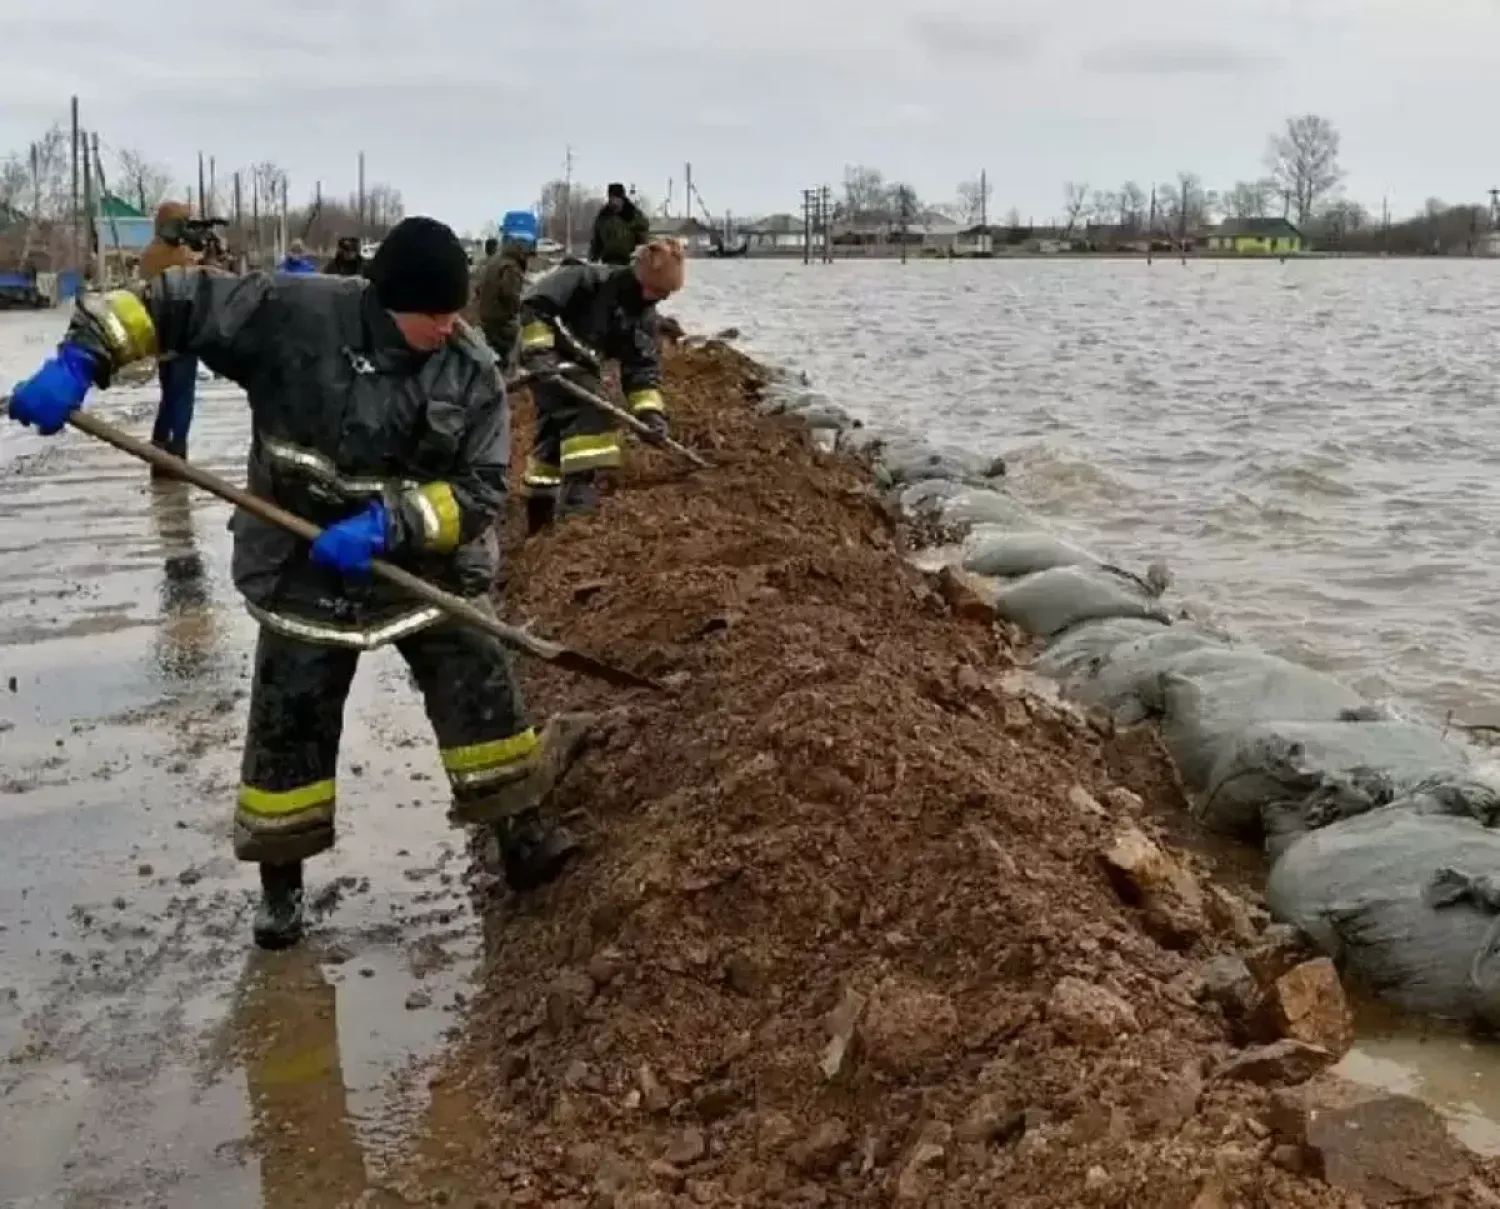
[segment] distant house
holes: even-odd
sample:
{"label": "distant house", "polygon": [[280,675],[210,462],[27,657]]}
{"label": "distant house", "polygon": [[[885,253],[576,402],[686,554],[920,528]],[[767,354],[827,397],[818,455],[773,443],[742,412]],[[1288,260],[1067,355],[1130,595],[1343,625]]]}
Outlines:
{"label": "distant house", "polygon": [[1243,218],[1225,220],[1210,232],[1206,242],[1208,251],[1225,253],[1283,255],[1299,253],[1304,249],[1304,239],[1298,228],[1285,218]]}
{"label": "distant house", "polygon": [[695,218],[674,218],[658,216],[650,221],[650,237],[655,238],[671,237],[680,240],[688,252],[703,252],[722,240],[720,234]]}
{"label": "distant house", "polygon": [[[787,213],[778,213],[756,220],[743,222],[738,225],[737,236],[748,242],[750,253],[800,252],[807,242],[807,232],[803,217]],[[813,231],[812,243],[815,248],[821,245],[820,232]]]}
{"label": "distant house", "polygon": [[143,251],[154,235],[154,220],[116,195],[105,193],[100,200],[95,219],[98,241],[107,252],[137,253]]}
{"label": "distant house", "polygon": [[963,229],[961,224],[940,211],[923,209],[917,216],[911,228],[919,232],[923,251],[939,255],[955,254],[957,241]]}
{"label": "distant house", "polygon": [[982,224],[978,224],[959,231],[954,240],[952,251],[956,256],[985,257],[992,256],[997,243],[1004,243],[1005,229]]}

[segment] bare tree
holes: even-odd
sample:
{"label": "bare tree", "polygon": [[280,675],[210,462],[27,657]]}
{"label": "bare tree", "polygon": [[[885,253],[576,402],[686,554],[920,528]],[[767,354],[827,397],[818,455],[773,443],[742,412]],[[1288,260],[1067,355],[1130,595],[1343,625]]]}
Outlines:
{"label": "bare tree", "polygon": [[31,174],[29,164],[18,155],[10,155],[0,162],[0,207],[17,212],[26,212],[30,209]]}
{"label": "bare tree", "polygon": [[169,195],[172,186],[171,171],[150,160],[138,150],[126,149],[117,154],[118,167],[112,183],[121,197],[138,206],[143,213],[149,213]]}
{"label": "bare tree", "polygon": [[1094,190],[1090,196],[1087,209],[1092,222],[1111,223],[1116,220],[1120,207],[1118,195],[1109,190]]}
{"label": "bare tree", "polygon": [[1132,230],[1141,230],[1146,223],[1149,204],[1147,194],[1136,181],[1127,181],[1120,189],[1118,195],[1119,219],[1121,225]]}
{"label": "bare tree", "polygon": [[1288,119],[1284,132],[1271,138],[1267,154],[1267,164],[1277,185],[1290,199],[1292,211],[1299,223],[1305,223],[1313,214],[1317,206],[1337,185],[1344,175],[1339,163],[1341,141],[1338,131],[1330,120],[1313,113]]}
{"label": "bare tree", "polygon": [[957,188],[957,209],[962,221],[972,224],[982,222],[987,213],[989,202],[993,194],[993,186],[986,175],[962,181]]}
{"label": "bare tree", "polygon": [[571,214],[571,230],[575,242],[587,242],[588,235],[598,211],[604,204],[604,194],[602,190],[575,182],[570,185],[563,180],[554,180],[543,186],[540,204],[542,235],[562,243],[569,229],[569,218]]}
{"label": "bare tree", "polygon": [[1279,199],[1279,192],[1275,182],[1267,177],[1250,181],[1239,181],[1222,196],[1223,208],[1228,216],[1238,219],[1267,217],[1275,208]]}
{"label": "bare tree", "polygon": [[861,165],[848,165],[844,172],[844,205],[850,217],[885,211],[891,209],[891,192],[885,181],[883,173],[876,169]]}
{"label": "bare tree", "polygon": [[1195,173],[1181,172],[1175,182],[1160,184],[1156,190],[1158,213],[1168,233],[1175,236],[1184,233],[1191,233],[1210,222],[1219,204],[1217,194],[1204,188],[1201,179]]}
{"label": "bare tree", "polygon": [[1064,231],[1065,236],[1071,233],[1075,226],[1088,220],[1090,199],[1089,187],[1086,182],[1070,182],[1064,185],[1066,223]]}
{"label": "bare tree", "polygon": [[1018,208],[1013,206],[1006,212],[1005,219],[1005,225],[1010,228],[1019,228],[1022,224],[1022,219]]}

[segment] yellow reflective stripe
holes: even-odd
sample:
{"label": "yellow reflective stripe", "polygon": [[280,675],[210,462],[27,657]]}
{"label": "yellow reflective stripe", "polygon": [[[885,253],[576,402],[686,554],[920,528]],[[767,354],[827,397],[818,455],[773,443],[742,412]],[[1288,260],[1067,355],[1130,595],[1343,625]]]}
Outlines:
{"label": "yellow reflective stripe", "polygon": [[576,436],[564,439],[561,443],[561,468],[564,474],[585,468],[618,466],[623,458],[617,434],[605,434]]}
{"label": "yellow reflective stripe", "polygon": [[247,813],[267,817],[278,817],[298,813],[334,802],[336,783],[334,779],[327,779],[285,791],[270,791],[242,784],[238,793],[238,806]]}
{"label": "yellow reflective stripe", "polygon": [[534,728],[529,728],[505,738],[459,747],[443,749],[440,753],[444,768],[451,775],[472,773],[516,762],[532,755],[538,746],[538,737]]}
{"label": "yellow reflective stripe", "polygon": [[523,476],[523,482],[539,486],[558,486],[561,481],[561,470],[559,466],[539,460],[533,457],[529,457],[525,465]]}
{"label": "yellow reflective stripe", "polygon": [[633,412],[654,411],[664,411],[664,401],[660,392],[653,388],[632,392],[627,395],[627,401]]}
{"label": "yellow reflective stripe", "polygon": [[542,321],[534,321],[523,326],[521,333],[521,342],[523,350],[527,351],[551,348],[555,346],[555,335],[550,325]]}
{"label": "yellow reflective stripe", "polygon": [[156,328],[148,310],[140,298],[133,291],[118,289],[104,294],[97,304],[88,307],[88,312],[100,323],[114,361],[117,366],[123,366],[156,355],[158,349]]}
{"label": "yellow reflective stripe", "polygon": [[451,552],[460,545],[461,534],[459,505],[450,483],[435,481],[421,485],[409,495],[422,517],[425,544],[428,549],[441,553]]}

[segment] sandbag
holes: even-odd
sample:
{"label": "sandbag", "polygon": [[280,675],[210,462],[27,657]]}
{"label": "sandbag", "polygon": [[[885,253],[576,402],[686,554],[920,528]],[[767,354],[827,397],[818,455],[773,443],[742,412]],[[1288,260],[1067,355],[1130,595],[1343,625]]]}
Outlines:
{"label": "sandbag", "polygon": [[1020,625],[1029,632],[1048,638],[1082,622],[1112,618],[1143,618],[1167,621],[1167,615],[1137,579],[1113,568],[1063,566],[1034,573],[1005,586],[995,599],[998,616]]}
{"label": "sandbag", "polygon": [[[1380,720],[1381,714],[1352,689],[1320,673],[1258,650],[1211,647],[1187,652],[1170,661],[1153,686],[1159,692],[1163,739],[1185,785],[1196,793],[1207,789],[1215,764],[1234,741],[1252,724],[1270,721],[1333,721]],[[1149,711],[1153,708],[1152,686],[1143,685],[1141,695]]]}
{"label": "sandbag", "polygon": [[960,481],[971,479],[981,480],[992,476],[993,460],[967,454],[960,454],[937,450],[919,443],[893,440],[886,444],[879,456],[880,470],[893,486],[933,478],[945,478]]}
{"label": "sandbag", "polygon": [[1094,675],[1101,664],[1115,649],[1136,639],[1169,631],[1167,624],[1153,619],[1135,618],[1118,618],[1083,623],[1068,630],[1051,641],[1033,664],[1033,670],[1047,677],[1067,684],[1076,678]]}
{"label": "sandbag", "polygon": [[1403,1008],[1493,1026],[1500,1021],[1500,834],[1472,819],[1417,813],[1398,803],[1309,833],[1292,844],[1270,873],[1266,898],[1273,916],[1306,932],[1316,945],[1381,996]]}
{"label": "sandbag", "polygon": [[[1379,807],[1371,807],[1370,781],[1359,777],[1352,788],[1336,783],[1307,800],[1281,799],[1266,803],[1260,811],[1264,850],[1272,864],[1307,833],[1388,805],[1383,801]],[[1417,813],[1471,818],[1490,828],[1500,825],[1500,791],[1495,786],[1461,773],[1440,774],[1394,799],[1404,809]]]}
{"label": "sandbag", "polygon": [[943,521],[955,527],[994,526],[996,533],[1022,529],[1035,529],[1035,520],[1022,504],[1004,492],[985,489],[970,489],[955,495],[943,503],[941,512]]}
{"label": "sandbag", "polygon": [[1099,561],[1088,553],[1054,535],[1039,531],[1026,531],[1000,536],[988,536],[981,541],[971,542],[964,555],[962,569],[977,574],[1001,578],[1013,578],[1060,566],[1097,565]]}
{"label": "sandbag", "polygon": [[1064,696],[1084,706],[1108,709],[1119,725],[1133,725],[1160,714],[1163,704],[1159,686],[1162,673],[1182,666],[1192,657],[1203,651],[1225,652],[1230,649],[1220,639],[1189,624],[1177,624],[1138,635],[1114,648],[1092,668],[1065,681],[1063,686]]}
{"label": "sandbag", "polygon": [[[1280,719],[1252,724],[1228,741],[1212,768],[1203,800],[1194,808],[1201,822],[1216,832],[1248,834],[1265,829],[1279,838],[1382,807],[1429,782],[1462,775],[1468,764],[1467,753],[1432,729],[1397,721],[1291,721]],[[1266,829],[1263,811],[1274,814],[1274,825]]]}
{"label": "sandbag", "polygon": [[902,488],[897,499],[902,513],[909,516],[938,516],[944,501],[968,490],[964,485],[947,479],[923,479]]}

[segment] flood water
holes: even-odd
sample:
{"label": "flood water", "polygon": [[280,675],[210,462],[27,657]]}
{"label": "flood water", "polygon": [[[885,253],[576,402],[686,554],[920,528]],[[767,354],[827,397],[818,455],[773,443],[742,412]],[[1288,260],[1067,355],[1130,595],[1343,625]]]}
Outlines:
{"label": "flood water", "polygon": [[1187,603],[1266,648],[1330,670],[1372,698],[1405,697],[1440,715],[1500,703],[1500,263],[1480,260],[1419,261],[1191,262],[1027,259],[1011,261],[851,261],[809,266],[781,261],[696,261],[677,311],[693,331],[738,326],[747,350],[807,371],[814,385],[866,420],[915,428],[939,443],[1006,456],[1014,490],[1057,530],[1118,562],[1139,566],[1165,558]]}

